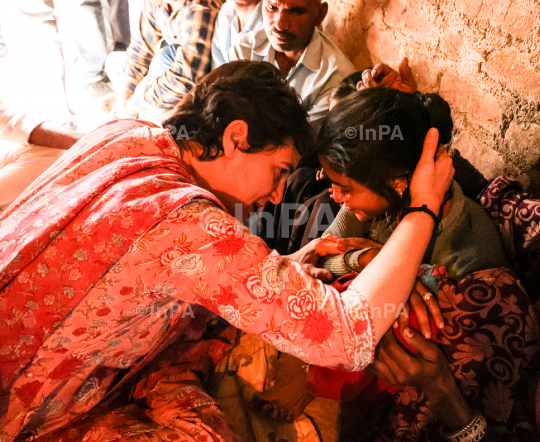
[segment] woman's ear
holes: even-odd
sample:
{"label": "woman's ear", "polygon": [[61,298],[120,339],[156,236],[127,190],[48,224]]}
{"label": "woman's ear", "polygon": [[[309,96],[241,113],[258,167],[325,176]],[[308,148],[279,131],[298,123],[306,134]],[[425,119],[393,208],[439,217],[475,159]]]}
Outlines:
{"label": "woman's ear", "polygon": [[234,120],[226,127],[222,139],[222,143],[224,150],[224,156],[229,158],[241,151],[245,151],[249,146],[247,141],[248,131],[248,126],[246,122],[242,120]]}
{"label": "woman's ear", "polygon": [[401,197],[407,188],[409,184],[409,182],[406,177],[397,177],[390,182],[390,184],[395,190],[398,194]]}

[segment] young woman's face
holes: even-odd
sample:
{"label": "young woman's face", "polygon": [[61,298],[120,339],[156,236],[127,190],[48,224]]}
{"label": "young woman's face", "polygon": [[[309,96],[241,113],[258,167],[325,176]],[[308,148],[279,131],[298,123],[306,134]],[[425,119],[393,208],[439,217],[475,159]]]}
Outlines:
{"label": "young woman's face", "polygon": [[323,168],[323,175],[332,182],[331,195],[334,200],[338,203],[346,206],[349,211],[353,213],[361,221],[366,221],[371,220],[384,213],[389,207],[388,202],[383,198],[357,182],[350,178],[333,170],[328,162],[324,157],[320,157],[320,161]]}

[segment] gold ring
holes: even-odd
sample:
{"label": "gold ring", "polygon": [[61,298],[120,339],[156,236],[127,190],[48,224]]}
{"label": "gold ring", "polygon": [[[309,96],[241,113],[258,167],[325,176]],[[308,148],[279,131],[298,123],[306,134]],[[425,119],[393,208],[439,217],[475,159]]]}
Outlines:
{"label": "gold ring", "polygon": [[427,292],[423,295],[422,296],[422,297],[424,301],[428,301],[432,296],[432,293],[428,291],[429,292]]}

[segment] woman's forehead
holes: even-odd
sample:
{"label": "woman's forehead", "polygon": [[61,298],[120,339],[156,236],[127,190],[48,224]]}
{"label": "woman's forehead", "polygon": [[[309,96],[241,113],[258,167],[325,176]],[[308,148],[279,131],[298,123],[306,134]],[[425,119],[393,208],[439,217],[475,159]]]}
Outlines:
{"label": "woman's forehead", "polygon": [[338,172],[333,169],[328,161],[324,157],[320,157],[320,161],[324,171],[325,176],[334,184],[344,187],[356,185],[360,185],[344,174]]}

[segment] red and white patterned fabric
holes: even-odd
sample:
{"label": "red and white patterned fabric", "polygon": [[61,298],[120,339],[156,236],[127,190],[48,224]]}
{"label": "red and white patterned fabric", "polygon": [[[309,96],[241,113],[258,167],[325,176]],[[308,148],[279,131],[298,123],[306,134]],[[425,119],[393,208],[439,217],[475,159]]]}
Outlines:
{"label": "red and white patterned fabric", "polygon": [[[349,290],[341,294],[307,275],[299,265],[275,253],[226,212],[214,196],[197,186],[168,131],[140,121],[113,121],[86,136],[63,157],[0,218],[0,441],[31,440],[73,440],[71,436],[57,436],[92,410],[114,388],[123,372],[135,373],[173,341],[190,336],[200,336],[201,324],[209,321],[205,310],[187,303],[199,304],[235,326],[258,336],[279,349],[313,364],[359,371],[372,361],[374,352],[373,326],[367,303],[359,293]],[[199,388],[196,394],[184,385],[182,392],[193,398],[182,405],[175,401],[168,416],[165,409],[141,408],[149,422],[124,415],[94,415],[95,425],[89,416],[78,430],[77,440],[103,440],[103,422],[122,422],[124,435],[143,427],[151,430],[142,440],[166,440],[153,435],[160,427],[183,439],[196,438],[201,421],[206,422],[207,440],[231,440],[213,409],[200,412],[197,423],[184,413],[196,404],[211,404],[211,399]],[[180,379],[170,367],[160,370],[175,379]]]}

